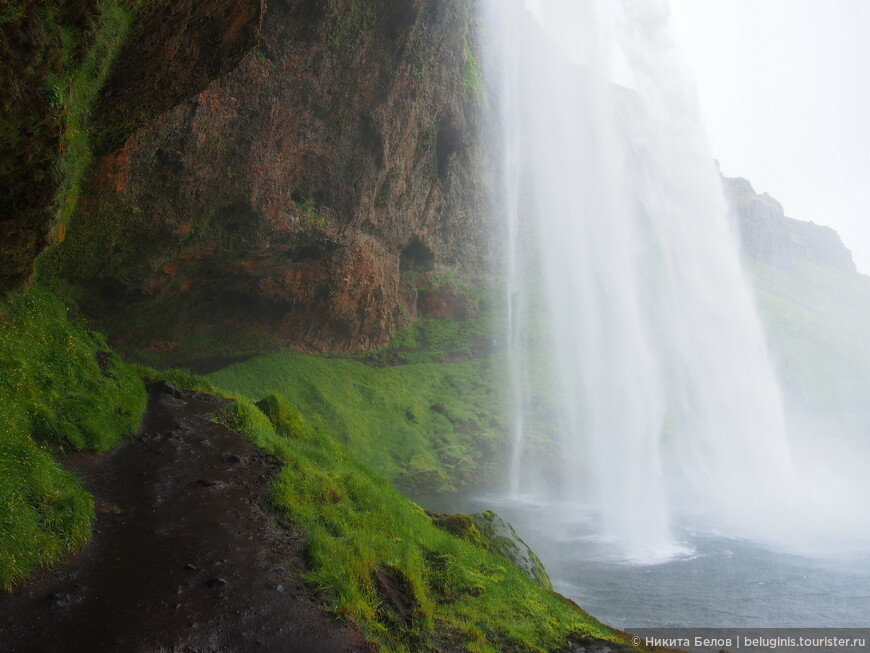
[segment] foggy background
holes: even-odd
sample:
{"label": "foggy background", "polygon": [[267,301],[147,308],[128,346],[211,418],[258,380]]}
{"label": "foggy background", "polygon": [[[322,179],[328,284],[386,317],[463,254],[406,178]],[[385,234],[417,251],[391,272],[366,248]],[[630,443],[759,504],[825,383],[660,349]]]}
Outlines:
{"label": "foggy background", "polygon": [[758,193],[766,192],[781,202],[788,217],[830,226],[839,232],[862,274],[870,273],[870,129],[867,124],[870,102],[870,1],[852,0],[671,0],[672,17],[680,48],[695,77],[711,149],[726,176],[747,177]]}

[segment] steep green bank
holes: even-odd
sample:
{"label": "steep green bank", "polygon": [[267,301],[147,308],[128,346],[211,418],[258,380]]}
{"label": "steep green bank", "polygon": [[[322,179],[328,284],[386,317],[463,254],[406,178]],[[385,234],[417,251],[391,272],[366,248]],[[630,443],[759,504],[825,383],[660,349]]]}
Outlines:
{"label": "steep green bank", "polygon": [[360,464],[323,429],[312,425],[284,400],[272,394],[259,404],[270,418],[249,401],[239,400],[224,410],[222,420],[286,463],[275,482],[271,500],[290,520],[308,530],[307,546],[310,562],[307,580],[328,592],[335,612],[361,623],[368,635],[387,650],[550,651],[565,647],[569,638],[593,637],[617,641],[619,635],[587,615],[573,603],[532,581],[503,557],[488,552],[435,526],[422,509],[399,494],[389,483]]}
{"label": "steep green bank", "polygon": [[51,293],[35,288],[24,294],[15,292],[0,302],[0,464],[0,588],[10,588],[14,583],[82,545],[88,539],[94,511],[92,498],[84,491],[78,479],[63,469],[51,454],[71,449],[104,451],[136,429],[145,406],[145,393],[140,379],[112,353],[101,336],[70,315],[68,309]]}
{"label": "steep green bank", "polygon": [[408,487],[433,490],[446,489],[454,482],[467,483],[477,472],[482,457],[496,448],[504,440],[505,422],[498,410],[499,403],[493,378],[504,367],[503,360],[481,360],[444,364],[426,363],[396,367],[376,368],[357,361],[331,359],[289,351],[285,351],[229,367],[209,377],[218,385],[257,400],[272,391],[290,397],[313,422],[336,433],[353,454],[388,478]]}
{"label": "steep green bank", "polygon": [[208,376],[216,385],[257,401],[272,391],[291,399],[296,407],[314,424],[336,435],[354,456],[403,488],[427,491],[447,490],[483,479],[501,467],[507,434],[504,397],[500,382],[508,371],[505,357],[493,341],[492,316],[487,312],[470,321],[422,320],[401,333],[389,348],[362,358],[334,357],[285,351],[256,358],[230,366]]}
{"label": "steep green bank", "polygon": [[20,288],[30,280],[37,257],[50,243],[63,241],[70,218],[78,204],[83,178],[91,163],[90,116],[115,57],[125,39],[140,1],[136,0],[73,1],[61,3],[12,1],[0,7],[0,214],[0,342],[0,558],[0,587],[7,588],[87,541],[94,512],[93,501],[75,477],[62,469],[51,454],[70,449],[103,451],[136,428],[146,401],[140,379],[112,353],[102,336],[91,331],[52,294],[38,288],[5,294],[9,289]]}
{"label": "steep green bank", "polygon": [[870,299],[870,278],[853,272],[847,272],[809,261],[797,261],[784,269],[752,260],[749,268],[758,299],[760,311],[767,328],[770,347],[786,392],[787,405],[796,410],[834,414],[868,414],[867,399],[870,394]]}
{"label": "steep green bank", "polygon": [[[454,490],[469,484],[486,485],[501,480],[511,449],[509,389],[510,372],[504,334],[506,319],[499,296],[491,289],[480,292],[480,312],[473,318],[460,321],[421,319],[399,332],[388,347],[361,356],[312,355],[288,351],[256,357],[225,368],[208,376],[217,385],[256,401],[273,391],[290,398],[303,414],[338,437],[356,457],[401,488],[413,493]],[[558,407],[562,390],[555,373],[544,326],[536,321],[527,339],[527,401],[524,427],[527,446],[534,449],[541,468],[547,469],[555,488],[562,482],[553,441],[559,436]]]}

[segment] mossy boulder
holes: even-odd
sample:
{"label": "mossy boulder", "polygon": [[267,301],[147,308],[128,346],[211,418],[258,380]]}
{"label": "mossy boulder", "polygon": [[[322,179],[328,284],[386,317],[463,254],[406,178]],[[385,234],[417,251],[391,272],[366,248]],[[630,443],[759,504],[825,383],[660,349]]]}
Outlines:
{"label": "mossy boulder", "polygon": [[470,542],[482,549],[500,555],[508,560],[533,581],[549,590],[553,590],[552,583],[541,561],[519,536],[511,524],[491,510],[470,515],[426,512],[437,526],[454,535]]}
{"label": "mossy boulder", "polygon": [[551,581],[541,561],[537,556],[519,536],[511,524],[491,510],[473,515],[476,527],[489,544],[489,550],[498,553],[509,560],[524,573],[536,582],[548,589],[553,590]]}

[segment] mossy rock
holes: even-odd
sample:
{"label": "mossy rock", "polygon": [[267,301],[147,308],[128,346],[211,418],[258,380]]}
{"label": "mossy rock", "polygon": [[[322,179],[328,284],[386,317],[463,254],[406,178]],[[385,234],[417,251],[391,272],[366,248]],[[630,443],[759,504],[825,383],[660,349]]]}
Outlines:
{"label": "mossy rock", "polygon": [[454,489],[448,477],[441,469],[429,468],[427,469],[414,469],[397,477],[394,481],[395,485],[400,489],[410,492],[429,493],[441,493],[450,491]]}
{"label": "mossy rock", "polygon": [[519,536],[510,523],[491,510],[472,515],[476,527],[485,540],[490,543],[489,550],[499,554],[511,561],[514,565],[530,578],[547,589],[552,590],[553,586],[544,566],[538,557]]}
{"label": "mossy rock", "polygon": [[518,535],[512,525],[491,510],[471,515],[426,512],[437,526],[454,535],[470,542],[482,549],[500,555],[505,558],[532,580],[548,590],[554,589],[542,562]]}
{"label": "mossy rock", "polygon": [[440,528],[456,536],[466,540],[485,550],[489,550],[489,543],[485,541],[480,532],[477,528],[473,516],[459,513],[455,514],[448,514],[434,513],[426,511],[435,524]]}

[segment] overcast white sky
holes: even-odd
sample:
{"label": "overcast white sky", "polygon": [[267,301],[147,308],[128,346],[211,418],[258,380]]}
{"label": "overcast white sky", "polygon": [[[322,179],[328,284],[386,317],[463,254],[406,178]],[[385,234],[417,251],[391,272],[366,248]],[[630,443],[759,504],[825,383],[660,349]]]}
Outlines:
{"label": "overcast white sky", "polygon": [[852,251],[860,271],[870,274],[870,62],[870,0],[671,0],[672,17],[680,47],[694,72],[712,151],[725,175],[749,178],[757,192],[767,192],[783,204],[787,216],[833,227]]}

